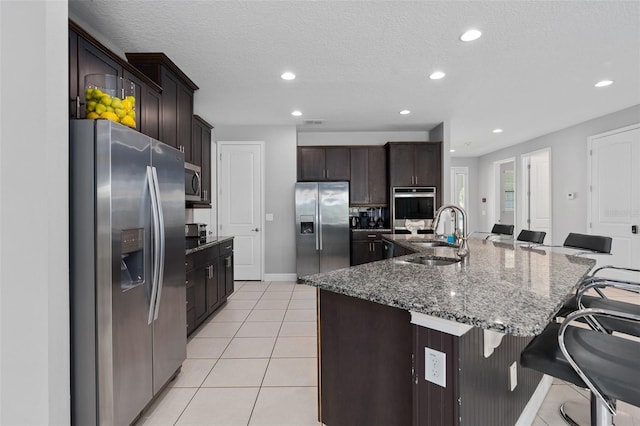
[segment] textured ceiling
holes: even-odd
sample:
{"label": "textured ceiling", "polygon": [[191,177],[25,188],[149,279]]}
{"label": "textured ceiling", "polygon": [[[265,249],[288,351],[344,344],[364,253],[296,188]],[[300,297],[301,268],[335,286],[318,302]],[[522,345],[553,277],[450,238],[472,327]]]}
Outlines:
{"label": "textured ceiling", "polygon": [[[201,88],[196,94],[195,111],[215,125],[296,125],[299,131],[325,131],[428,130],[443,121],[451,124],[452,145],[458,156],[476,156],[640,103],[640,1],[229,1],[69,0],[70,17],[120,52],[164,52]],[[470,26],[482,30],[482,39],[463,44],[457,37]],[[593,85],[601,79],[613,79],[614,85],[596,90]],[[428,75],[436,69],[448,74],[440,81],[429,80]],[[278,77],[287,69],[299,76],[288,83]],[[303,125],[304,119],[323,119],[322,125]],[[302,117],[291,117],[294,108],[304,112]],[[411,115],[398,115],[401,109],[410,109]],[[500,135],[491,132],[497,127],[505,129]]]}

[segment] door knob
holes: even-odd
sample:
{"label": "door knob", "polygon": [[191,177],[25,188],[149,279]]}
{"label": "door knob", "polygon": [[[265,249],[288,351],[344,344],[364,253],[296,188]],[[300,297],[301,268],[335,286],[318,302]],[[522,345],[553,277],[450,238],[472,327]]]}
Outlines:
{"label": "door knob", "polygon": [[259,228],[256,227],[256,228],[250,230],[254,232],[259,232]]}

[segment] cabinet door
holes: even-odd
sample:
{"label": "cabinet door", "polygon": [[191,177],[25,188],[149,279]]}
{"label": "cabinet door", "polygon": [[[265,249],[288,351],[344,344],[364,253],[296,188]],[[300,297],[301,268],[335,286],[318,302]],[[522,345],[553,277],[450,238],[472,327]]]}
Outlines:
{"label": "cabinet door", "polygon": [[[186,288],[187,306],[187,316],[186,314],[187,322],[186,326],[187,328],[187,335],[189,335],[195,330],[196,326],[196,318],[194,302],[195,302],[194,288],[195,287],[191,286]],[[187,280],[191,279],[190,278],[190,272],[187,272]]]}
{"label": "cabinet door", "polygon": [[351,266],[354,266],[362,264],[367,263],[368,253],[368,242],[351,242]]}
{"label": "cabinet door", "polygon": [[[353,205],[367,204],[370,202],[369,195],[369,184],[370,180],[369,173],[370,169],[369,164],[369,149],[365,148],[351,148],[350,153],[350,188],[349,186],[350,204]],[[381,172],[384,173],[384,164]]]}
{"label": "cabinet door", "polygon": [[[78,36],[78,52],[77,56],[78,64],[78,95],[82,103],[85,103],[84,95],[85,77],[90,74],[107,74],[114,75],[118,77],[122,77],[123,71],[122,66],[113,60],[98,48],[82,37]],[[84,104],[80,112],[81,117],[85,115]]]}
{"label": "cabinet door", "polygon": [[78,36],[76,32],[70,29],[68,31],[69,53],[69,95],[70,99],[69,108],[70,106],[69,114],[70,118],[78,118],[79,113],[78,70]]}
{"label": "cabinet door", "polygon": [[206,283],[207,291],[207,307],[209,314],[216,308],[220,301],[220,298],[218,293],[219,277],[219,269],[218,264],[217,259],[213,259],[211,264],[207,266],[207,285]]}
{"label": "cabinet door", "polygon": [[324,180],[325,176],[325,152],[324,148],[308,147],[298,147],[298,181],[311,181]]}
{"label": "cabinet door", "polygon": [[400,144],[398,145],[390,145],[388,153],[389,169],[389,184],[391,187],[402,186],[412,186],[414,183],[414,149],[413,144]]}
{"label": "cabinet door", "polygon": [[370,262],[382,260],[385,258],[384,255],[384,250],[383,246],[382,241],[376,241],[372,243],[370,254]]}
{"label": "cabinet door", "polygon": [[161,130],[161,118],[160,120],[162,105],[161,93],[144,84],[142,92],[142,109],[136,108],[138,117],[140,117],[140,131],[145,134],[157,140],[160,140]]}
{"label": "cabinet door", "polygon": [[202,143],[204,127],[197,119],[193,119],[192,124],[192,141],[191,146],[187,149],[185,149],[185,161],[202,167],[201,155]]}
{"label": "cabinet door", "polygon": [[386,159],[387,157],[385,147],[382,146],[378,147],[370,147],[368,150],[368,180],[369,204],[388,205],[388,197],[389,193],[387,183]]}
{"label": "cabinet door", "polygon": [[325,149],[325,180],[350,180],[350,148],[335,148],[331,147]]}
{"label": "cabinet door", "polygon": [[193,288],[194,296],[194,303],[196,327],[201,323],[202,323],[207,316],[208,312],[207,305],[207,277],[208,271],[206,267],[201,267],[194,270],[194,284]]}
{"label": "cabinet door", "polygon": [[177,138],[177,115],[178,93],[178,81],[174,75],[162,66],[162,102],[161,125],[161,141],[178,149],[179,146]]}
{"label": "cabinet door", "polygon": [[185,158],[192,158],[191,151],[192,138],[191,134],[192,130],[193,104],[193,91],[181,82],[178,82],[177,91],[177,139],[178,147],[182,147],[182,149],[185,153]]}
{"label": "cabinet door", "polygon": [[415,145],[415,174],[417,181],[417,185],[422,186],[434,186],[440,189],[441,175],[441,144],[437,143],[423,143]]}
{"label": "cabinet door", "polygon": [[232,253],[225,257],[225,293],[226,297],[232,294],[234,290],[234,274],[233,257]]}

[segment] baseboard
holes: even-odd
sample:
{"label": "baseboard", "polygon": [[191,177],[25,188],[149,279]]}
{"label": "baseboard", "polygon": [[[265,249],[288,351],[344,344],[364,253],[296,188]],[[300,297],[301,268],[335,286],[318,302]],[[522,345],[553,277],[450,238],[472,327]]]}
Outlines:
{"label": "baseboard", "polygon": [[275,281],[296,282],[297,280],[297,275],[296,273],[274,274],[268,274],[264,273],[263,281]]}
{"label": "baseboard", "polygon": [[544,375],[530,399],[529,401],[523,410],[515,426],[528,426],[532,425],[539,410],[553,382],[553,377],[548,375]]}

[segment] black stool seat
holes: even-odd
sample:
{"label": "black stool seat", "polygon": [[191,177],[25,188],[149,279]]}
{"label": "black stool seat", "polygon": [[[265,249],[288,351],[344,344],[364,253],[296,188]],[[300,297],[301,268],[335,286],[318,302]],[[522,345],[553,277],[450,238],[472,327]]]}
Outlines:
{"label": "black stool seat", "polygon": [[546,236],[546,232],[540,231],[522,230],[517,237],[517,241],[522,241],[529,242],[537,244],[542,244]]}
{"label": "black stool seat", "polygon": [[563,244],[564,247],[569,247],[589,250],[600,253],[610,253],[611,251],[612,237],[574,233],[569,233]]}
{"label": "black stool seat", "polygon": [[[640,407],[640,342],[617,337],[612,335],[578,327],[568,327],[565,334],[565,341],[568,352],[585,374],[608,398],[623,401]],[[561,324],[551,322],[542,333],[531,341],[521,354],[521,364],[525,367],[531,368],[572,383],[583,388],[587,386],[572,367],[561,352],[558,341],[558,332]]]}
{"label": "black stool seat", "polygon": [[492,234],[511,235],[513,235],[514,227],[514,225],[496,224],[495,223],[491,231]]}

